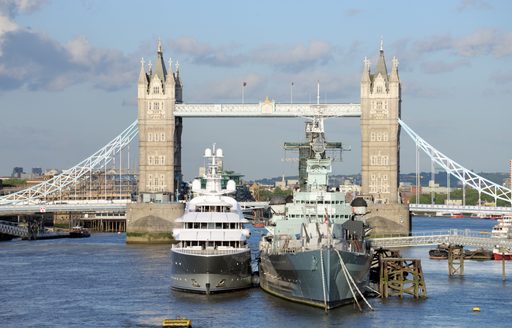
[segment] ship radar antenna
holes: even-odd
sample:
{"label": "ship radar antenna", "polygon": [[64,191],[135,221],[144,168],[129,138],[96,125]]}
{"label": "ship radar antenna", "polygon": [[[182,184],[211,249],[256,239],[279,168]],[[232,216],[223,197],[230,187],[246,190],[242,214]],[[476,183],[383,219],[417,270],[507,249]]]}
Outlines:
{"label": "ship radar antenna", "polygon": [[321,104],[320,103],[320,83],[318,79],[317,81],[317,105]]}

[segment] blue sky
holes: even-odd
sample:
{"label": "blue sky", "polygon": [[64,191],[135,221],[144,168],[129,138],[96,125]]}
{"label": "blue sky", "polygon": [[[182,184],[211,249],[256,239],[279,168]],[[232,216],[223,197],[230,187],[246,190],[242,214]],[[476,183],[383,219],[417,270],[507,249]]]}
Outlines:
{"label": "blue sky", "polygon": [[[439,1],[182,1],[0,0],[0,175],[9,175],[14,166],[67,169],[97,150],[118,134],[136,118],[136,85],[141,57],[154,60],[157,40],[162,39],[165,57],[179,61],[185,102],[241,102],[240,83],[247,80],[245,95],[246,102],[258,102],[267,96],[279,102],[289,102],[290,84],[294,82],[294,102],[314,102],[317,79],[321,84],[321,100],[325,102],[359,102],[359,80],[365,55],[375,64],[382,37],[389,68],[392,56],[398,57],[402,91],[402,119],[427,141],[461,164],[476,171],[506,171],[512,155],[510,137],[512,86],[512,2],[475,0]],[[183,163],[185,178],[193,178],[202,162],[202,150],[213,142],[224,148],[227,167],[243,173],[249,178],[297,174],[296,164],[283,162],[282,142],[302,140],[303,122],[299,119],[185,119],[183,138]],[[336,165],[335,173],[358,173],[360,169],[359,119],[332,119],[327,122],[327,139],[345,142],[353,150],[344,154],[344,162]],[[407,136],[402,135],[402,172],[412,172],[415,166],[414,148]],[[431,166],[423,159],[425,171]]]}

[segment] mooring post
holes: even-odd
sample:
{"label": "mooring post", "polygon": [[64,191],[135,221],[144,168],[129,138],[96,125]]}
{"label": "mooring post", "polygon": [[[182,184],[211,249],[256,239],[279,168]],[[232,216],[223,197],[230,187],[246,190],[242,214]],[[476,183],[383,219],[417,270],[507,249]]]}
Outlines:
{"label": "mooring post", "polygon": [[502,252],[502,281],[505,281],[506,279],[505,261],[505,254],[506,253]]}
{"label": "mooring post", "polygon": [[449,276],[452,276],[457,274],[457,273],[461,276],[465,275],[464,274],[464,253],[463,246],[457,245],[449,245],[448,250],[448,262]]}

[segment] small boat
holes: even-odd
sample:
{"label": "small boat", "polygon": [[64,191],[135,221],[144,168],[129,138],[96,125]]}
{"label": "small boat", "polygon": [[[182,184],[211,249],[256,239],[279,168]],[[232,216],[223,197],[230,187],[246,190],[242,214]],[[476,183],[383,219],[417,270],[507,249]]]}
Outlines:
{"label": "small boat", "polygon": [[493,252],[493,256],[494,260],[512,260],[512,250],[510,249],[506,249],[494,248],[492,254]]}
{"label": "small boat", "polygon": [[69,233],[69,238],[85,238],[90,237],[90,233],[87,229],[80,226],[75,226],[73,227],[72,227]]}
{"label": "small boat", "polygon": [[259,222],[252,225],[256,228],[261,228],[265,227],[265,223],[261,222]]}
{"label": "small boat", "polygon": [[446,248],[442,248],[438,247],[439,248],[429,250],[429,255],[430,259],[434,259],[438,260],[447,259],[448,257],[448,251]]}
{"label": "small boat", "polygon": [[464,255],[465,259],[476,260],[489,260],[493,259],[493,253],[491,250],[487,250],[482,248],[479,248],[475,250],[465,250]]}
{"label": "small boat", "polygon": [[499,219],[497,224],[493,226],[491,234],[491,238],[495,238],[512,239],[512,216],[504,216],[503,218]]}
{"label": "small boat", "polygon": [[451,218],[464,218],[464,215],[461,213],[453,213],[452,215],[451,213]]}

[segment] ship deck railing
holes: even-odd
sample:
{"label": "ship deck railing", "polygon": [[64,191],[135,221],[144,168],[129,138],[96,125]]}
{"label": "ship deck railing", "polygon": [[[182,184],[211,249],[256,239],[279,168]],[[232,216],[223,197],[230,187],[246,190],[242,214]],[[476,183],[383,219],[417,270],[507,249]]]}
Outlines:
{"label": "ship deck railing", "polygon": [[173,246],[172,249],[180,253],[194,255],[224,255],[240,253],[246,251],[250,250],[248,247],[234,248],[219,249],[211,248],[201,249],[203,248],[197,249],[195,249],[187,247],[179,247]]}
{"label": "ship deck railing", "polygon": [[[288,254],[306,251],[324,249],[329,248],[332,244],[324,243],[317,245],[310,245],[302,247],[302,246],[283,247],[283,245],[279,243],[274,247],[270,246],[270,242],[266,247],[268,254]],[[339,251],[352,251],[348,242],[340,242],[333,245],[332,246]]]}

